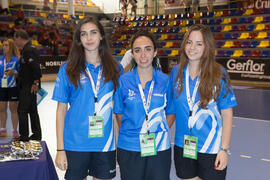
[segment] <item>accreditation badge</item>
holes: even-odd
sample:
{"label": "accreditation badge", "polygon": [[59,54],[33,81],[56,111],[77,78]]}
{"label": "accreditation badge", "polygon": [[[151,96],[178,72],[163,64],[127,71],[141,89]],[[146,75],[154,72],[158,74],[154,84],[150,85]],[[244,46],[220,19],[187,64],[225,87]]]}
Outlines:
{"label": "accreditation badge", "polygon": [[104,117],[102,116],[89,116],[89,129],[88,136],[89,138],[98,137],[104,137]]}
{"label": "accreditation badge", "polygon": [[147,134],[149,133],[145,134],[141,134],[140,137],[141,156],[142,157],[151,156],[156,155],[156,148],[155,135],[156,134],[152,133]]}
{"label": "accreditation badge", "polygon": [[192,159],[197,160],[197,151],[198,141],[198,137],[186,135],[184,135],[184,142],[183,157]]}
{"label": "accreditation badge", "polygon": [[6,78],[2,78],[1,81],[1,87],[3,88],[7,88],[8,86],[8,79]]}

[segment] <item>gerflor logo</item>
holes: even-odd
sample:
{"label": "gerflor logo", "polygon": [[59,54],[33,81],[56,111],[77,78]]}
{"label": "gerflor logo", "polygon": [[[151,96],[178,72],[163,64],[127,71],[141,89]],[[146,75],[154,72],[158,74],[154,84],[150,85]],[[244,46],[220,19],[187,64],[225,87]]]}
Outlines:
{"label": "gerflor logo", "polygon": [[234,59],[230,59],[227,63],[226,65],[228,69],[228,72],[233,73],[242,73],[259,74],[264,74],[264,71],[265,63],[255,63],[254,60],[252,60],[250,59],[245,62],[240,62]]}

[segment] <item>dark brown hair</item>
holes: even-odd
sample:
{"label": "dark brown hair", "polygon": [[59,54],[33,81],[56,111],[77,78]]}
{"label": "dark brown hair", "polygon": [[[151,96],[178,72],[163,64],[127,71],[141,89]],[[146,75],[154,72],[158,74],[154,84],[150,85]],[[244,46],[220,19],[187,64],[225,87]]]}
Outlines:
{"label": "dark brown hair", "polygon": [[94,18],[90,18],[88,17],[81,20],[80,21],[77,25],[74,34],[72,46],[71,50],[68,57],[68,61],[67,65],[66,72],[71,83],[77,88],[79,83],[80,86],[80,76],[82,71],[85,75],[86,73],[85,68],[85,58],[86,60],[84,48],[82,44],[80,38],[82,24],[83,25],[87,23],[92,23],[96,25],[101,35],[102,39],[100,40],[99,49],[99,55],[101,59],[103,72],[105,78],[105,82],[112,80],[112,81],[114,85],[114,90],[118,85],[118,80],[120,69],[119,65],[117,63],[113,58],[107,41],[105,37],[105,34],[103,26],[101,25],[99,21]]}
{"label": "dark brown hair", "polygon": [[[185,51],[185,47],[191,32],[195,31],[199,31],[202,33],[203,41],[205,46],[203,54],[200,61],[200,82],[198,87],[200,98],[200,106],[204,109],[212,98],[217,99],[221,89],[221,79],[223,79],[226,84],[226,97],[230,89],[230,81],[229,76],[225,74],[226,72],[222,66],[216,62],[215,55],[215,41],[213,36],[210,30],[207,26],[200,24],[196,24],[191,26],[185,34],[180,48],[181,54],[179,60],[179,70],[174,84],[177,88],[178,93],[178,97],[183,89],[183,71],[187,65],[189,61]],[[179,84],[178,82],[179,79]]]}
{"label": "dark brown hair", "polygon": [[28,33],[24,30],[20,29],[21,30],[16,30],[14,34],[15,39],[16,38],[20,38],[19,37],[25,40],[28,40],[29,38],[29,37]]}

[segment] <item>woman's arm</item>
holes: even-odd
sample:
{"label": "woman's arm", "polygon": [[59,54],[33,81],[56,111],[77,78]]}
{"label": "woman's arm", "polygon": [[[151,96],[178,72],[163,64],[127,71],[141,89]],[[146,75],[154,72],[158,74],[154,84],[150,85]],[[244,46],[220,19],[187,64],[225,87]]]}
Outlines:
{"label": "woman's arm", "polygon": [[120,129],[121,123],[122,114],[116,114],[116,118],[118,126],[119,130]]}
{"label": "woman's arm", "polygon": [[167,123],[169,127],[170,128],[173,124],[175,121],[175,114],[169,114],[171,115],[166,115]]}
{"label": "woman's arm", "polygon": [[64,136],[63,138],[64,130],[64,123],[65,117],[67,110],[68,105],[65,103],[58,102],[56,114],[56,126],[57,144],[57,153],[55,161],[58,168],[59,168],[62,170],[66,170],[68,165],[67,162],[66,155],[64,149]]}
{"label": "woman's arm", "polygon": [[[221,148],[225,149],[229,149],[230,145],[232,131],[233,119],[233,112],[232,108],[228,108],[228,109],[221,110],[221,115],[223,123],[222,134],[222,141]],[[217,170],[222,170],[225,168],[226,168],[228,161],[228,153],[222,150],[217,154],[215,165],[215,166]]]}

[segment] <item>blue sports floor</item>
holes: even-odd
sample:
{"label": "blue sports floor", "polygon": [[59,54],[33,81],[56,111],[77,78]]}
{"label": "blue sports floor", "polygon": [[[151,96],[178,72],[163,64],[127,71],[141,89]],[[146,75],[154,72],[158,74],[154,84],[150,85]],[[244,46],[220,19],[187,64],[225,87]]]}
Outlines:
{"label": "blue sports floor", "polygon": [[[234,110],[234,124],[231,145],[231,155],[229,158],[229,162],[227,174],[227,180],[270,180],[270,104],[270,89],[260,89],[249,87],[242,87],[234,87],[234,91],[237,99],[238,105]],[[42,87],[48,91],[48,95],[38,107],[41,123],[43,135],[43,140],[45,140],[49,148],[52,157],[54,160],[56,153],[56,143],[55,120],[55,116],[57,103],[51,100],[52,93],[54,85],[54,82],[43,82]],[[173,163],[172,162],[171,173],[171,180],[177,180],[180,179],[176,177]],[[10,129],[8,137],[1,137],[0,142],[7,142],[11,140]],[[64,172],[57,169],[57,171],[60,180],[64,180]],[[11,129],[11,124],[10,113],[8,116],[7,128]],[[173,141],[174,127],[171,128],[171,138]],[[117,172],[117,177],[113,180],[120,180],[119,169]],[[88,180],[93,178],[88,177]]]}

